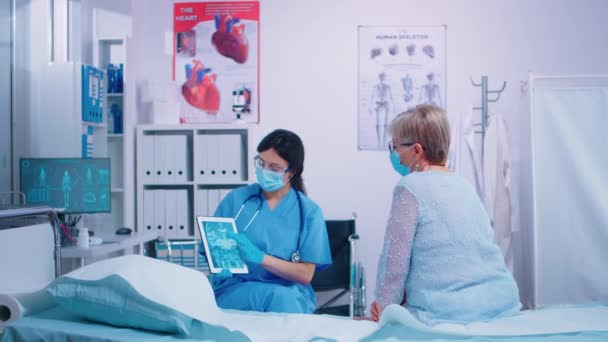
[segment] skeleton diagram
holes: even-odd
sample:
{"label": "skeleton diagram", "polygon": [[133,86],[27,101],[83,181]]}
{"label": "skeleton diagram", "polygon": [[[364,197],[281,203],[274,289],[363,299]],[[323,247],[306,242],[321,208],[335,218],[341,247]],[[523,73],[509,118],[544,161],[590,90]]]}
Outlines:
{"label": "skeleton diagram", "polygon": [[434,82],[434,73],[430,72],[427,76],[428,83],[423,85],[420,90],[420,94],[418,102],[421,104],[430,104],[442,107],[442,103],[441,99],[439,86]]}
{"label": "skeleton diagram", "polygon": [[389,85],[385,83],[386,74],[382,72],[378,75],[380,82],[374,85],[372,89],[371,102],[371,109],[375,110],[376,118],[376,130],[378,146],[384,146],[386,142],[386,129],[388,124],[390,111],[393,104],[393,100],[391,90]]}
{"label": "skeleton diagram", "polygon": [[413,83],[412,79],[409,74],[405,74],[407,75],[401,79],[402,84],[404,92],[403,98],[406,103],[409,103],[414,97],[413,87]]}

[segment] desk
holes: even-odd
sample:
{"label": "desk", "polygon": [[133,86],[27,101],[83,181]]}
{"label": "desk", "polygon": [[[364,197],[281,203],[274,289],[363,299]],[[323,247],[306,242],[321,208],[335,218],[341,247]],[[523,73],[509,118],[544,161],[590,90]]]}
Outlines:
{"label": "desk", "polygon": [[84,258],[98,257],[110,254],[110,253],[122,250],[154,240],[158,238],[158,233],[146,231],[144,232],[134,232],[129,235],[116,235],[108,237],[106,236],[102,238],[104,239],[103,244],[91,246],[87,249],[83,249],[76,246],[67,246],[61,248],[61,258],[80,258],[81,264],[81,268],[84,264]]}

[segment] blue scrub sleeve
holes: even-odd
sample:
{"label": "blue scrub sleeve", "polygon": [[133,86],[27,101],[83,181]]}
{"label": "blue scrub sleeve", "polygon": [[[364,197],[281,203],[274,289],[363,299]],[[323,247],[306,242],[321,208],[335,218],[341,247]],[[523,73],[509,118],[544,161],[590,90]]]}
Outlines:
{"label": "blue scrub sleeve", "polygon": [[300,256],[302,262],[307,262],[317,264],[316,270],[320,270],[325,268],[332,264],[332,259],[327,230],[324,217],[319,207],[315,207],[309,212],[307,214],[305,218],[305,227],[300,245]]}

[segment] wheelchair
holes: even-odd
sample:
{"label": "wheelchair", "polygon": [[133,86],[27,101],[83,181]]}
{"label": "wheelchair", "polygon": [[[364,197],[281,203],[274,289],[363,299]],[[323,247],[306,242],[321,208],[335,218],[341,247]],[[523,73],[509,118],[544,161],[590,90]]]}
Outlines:
{"label": "wheelchair", "polygon": [[[316,294],[331,293],[339,292],[328,300],[319,305],[315,313],[354,317],[363,317],[365,313],[366,302],[365,293],[365,277],[363,268],[356,258],[356,245],[359,237],[356,233],[356,213],[350,219],[342,220],[326,220],[327,229],[333,264],[324,270],[316,271],[311,282],[312,287]],[[334,304],[348,294],[348,304]]]}

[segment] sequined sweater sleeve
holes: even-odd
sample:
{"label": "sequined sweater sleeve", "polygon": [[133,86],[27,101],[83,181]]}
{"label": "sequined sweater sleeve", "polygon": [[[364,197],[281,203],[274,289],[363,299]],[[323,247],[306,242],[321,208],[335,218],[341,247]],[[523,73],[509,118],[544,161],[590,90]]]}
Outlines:
{"label": "sequined sweater sleeve", "polygon": [[405,283],[409,272],[410,260],[412,248],[412,244],[416,229],[418,210],[418,205],[414,196],[404,186],[397,186],[394,190],[392,204],[384,238],[383,250],[379,260],[378,271],[376,286],[376,300],[383,308],[390,304],[400,304],[404,298]]}

